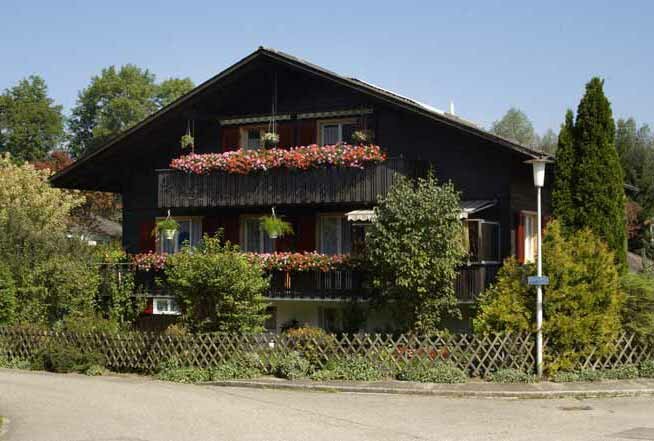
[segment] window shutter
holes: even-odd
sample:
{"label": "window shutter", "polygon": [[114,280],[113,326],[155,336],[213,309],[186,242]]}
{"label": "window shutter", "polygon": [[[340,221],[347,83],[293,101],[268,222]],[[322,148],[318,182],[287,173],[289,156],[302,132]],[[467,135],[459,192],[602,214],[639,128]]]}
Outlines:
{"label": "window shutter", "polygon": [[226,126],[221,128],[221,134],[222,132],[221,141],[221,150],[222,152],[235,150],[240,148],[240,132],[239,127],[235,126]]}
{"label": "window shutter", "polygon": [[279,147],[286,148],[293,147],[295,143],[294,134],[294,125],[287,123],[279,124],[278,128],[279,140]]}
{"label": "window shutter", "polygon": [[316,124],[315,120],[303,120],[299,125],[299,138],[298,143],[302,146],[306,146],[317,143],[317,133]]}
{"label": "window shutter", "polygon": [[139,232],[139,252],[144,252],[155,251],[156,243],[156,239],[152,233],[153,233],[155,226],[154,220],[149,220],[141,222]]}
{"label": "window shutter", "polygon": [[143,314],[145,314],[149,315],[153,314],[153,309],[154,299],[152,298],[148,298],[146,304]]}
{"label": "window shutter", "polygon": [[297,230],[295,234],[297,240],[296,245],[297,251],[314,251],[316,248],[316,221],[314,216],[308,215],[298,217],[297,226]]}
{"label": "window shutter", "polygon": [[525,220],[524,216],[520,213],[516,213],[516,256],[519,263],[524,263],[525,259]]}
{"label": "window shutter", "polygon": [[234,215],[223,216],[222,226],[224,230],[224,240],[229,241],[233,244],[240,244],[239,235],[239,221],[238,216]]}

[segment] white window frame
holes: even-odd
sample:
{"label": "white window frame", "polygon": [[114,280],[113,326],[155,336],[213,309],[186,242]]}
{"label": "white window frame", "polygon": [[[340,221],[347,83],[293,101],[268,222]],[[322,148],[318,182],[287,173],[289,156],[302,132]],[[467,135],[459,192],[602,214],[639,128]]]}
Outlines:
{"label": "white window frame", "polygon": [[[202,238],[203,231],[202,230],[202,221],[203,217],[199,216],[171,216],[171,218],[179,223],[180,222],[189,221],[190,227],[190,238],[194,237],[194,228],[198,229],[197,237]],[[156,248],[158,253],[161,254],[164,252],[163,247],[163,241],[161,236],[161,232],[157,229],[156,234]],[[176,253],[180,251],[180,244],[178,244],[178,237],[179,231],[176,231],[173,241],[174,247],[173,253]],[[158,221],[167,219],[167,217],[157,217],[155,220],[155,226]],[[190,245],[196,245],[195,243]]]}
{"label": "white window frame", "polygon": [[261,144],[264,134],[268,131],[268,126],[264,125],[247,125],[239,127],[240,131],[241,148],[245,150],[254,150],[248,148],[248,143],[249,131],[258,129],[260,136],[260,144],[258,149],[260,149],[264,146]]}
{"label": "white window frame", "polygon": [[[498,229],[498,244],[497,242],[498,258],[499,258],[501,254],[501,226],[499,222],[495,221],[488,221],[484,219],[466,219],[463,223],[470,223],[475,222],[479,224],[477,231],[478,232],[477,243],[479,248],[481,246],[482,234],[482,225],[485,224],[496,225]],[[487,264],[501,264],[501,258],[498,260],[489,260],[469,261],[469,263],[476,263],[484,265]],[[469,235],[468,231],[465,232]]]}
{"label": "white window frame", "polygon": [[[264,242],[266,239],[266,234],[264,230],[259,226],[259,240],[260,246],[259,250],[250,250],[246,249],[247,245],[247,236],[246,227],[247,223],[246,221],[254,219],[258,220],[265,215],[263,214],[257,215],[241,215],[239,221],[239,230],[241,249],[246,252],[259,253],[266,253],[264,246]],[[276,247],[276,239],[268,238],[272,243],[273,253]]]}
{"label": "white window frame", "polygon": [[[177,301],[176,298],[169,296],[158,296],[152,298],[153,305],[152,314],[155,315],[181,315],[181,310]],[[162,301],[166,302],[167,306],[166,310],[160,310],[157,303]]]}
{"label": "white window frame", "polygon": [[538,243],[537,245],[537,212],[531,211],[522,211],[521,214],[524,226],[524,263],[534,263],[536,260]]}
{"label": "white window frame", "polygon": [[318,137],[320,141],[320,145],[326,145],[324,138],[323,127],[329,125],[338,125],[338,143],[343,142],[343,124],[357,124],[358,122],[357,118],[340,118],[338,119],[317,120],[317,125]]}
{"label": "white window frame", "polygon": [[345,218],[344,214],[340,213],[320,213],[317,219],[317,236],[318,250],[320,254],[324,253],[323,248],[323,242],[322,225],[323,219],[330,218],[336,218],[340,221],[337,223],[337,238],[336,255],[343,254],[343,246],[342,242],[343,234],[342,227],[343,229],[343,219]]}

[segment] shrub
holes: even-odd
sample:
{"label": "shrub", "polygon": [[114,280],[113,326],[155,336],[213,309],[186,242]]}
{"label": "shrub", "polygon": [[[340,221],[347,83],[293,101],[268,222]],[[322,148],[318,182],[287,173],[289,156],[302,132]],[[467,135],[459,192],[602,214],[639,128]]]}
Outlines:
{"label": "shrub", "polygon": [[280,358],[275,369],[275,375],[281,378],[292,380],[305,377],[307,376],[312,365],[296,351],[292,351]]}
{"label": "shrub", "polygon": [[618,380],[633,379],[638,378],[639,374],[638,367],[631,365],[627,365],[618,368],[610,369],[603,371],[602,374],[603,378],[611,380]]}
{"label": "shrub", "polygon": [[558,383],[576,382],[580,381],[580,376],[578,372],[563,371],[559,371],[550,378],[551,381]]}
{"label": "shrub", "polygon": [[30,369],[31,365],[30,361],[18,358],[12,358],[10,359],[4,356],[0,356],[0,368],[15,369]]}
{"label": "shrub", "polygon": [[[557,220],[548,224],[543,243],[544,270],[551,280],[545,291],[543,330],[548,339],[546,350],[546,365],[551,375],[560,370],[573,370],[580,358],[594,351],[599,356],[611,350],[610,345],[621,329],[620,317],[623,301],[620,291],[618,274],[612,254],[604,243],[588,230],[579,231],[568,237],[564,236]],[[478,316],[475,320],[475,331],[480,332],[533,332],[535,308],[533,289],[524,282],[525,276],[533,274],[533,265],[521,266],[511,257],[499,272],[496,284],[482,294]]]}
{"label": "shrub", "polygon": [[396,379],[403,381],[410,381],[430,383],[445,383],[449,384],[460,383],[465,383],[467,380],[467,376],[464,371],[449,363],[439,361],[426,363],[421,363],[418,359],[409,363],[400,370]]}
{"label": "shrub", "polygon": [[378,381],[388,376],[387,373],[388,369],[383,367],[378,363],[372,361],[364,357],[356,356],[351,357],[328,364],[324,369],[317,372],[312,375],[312,379],[320,381],[327,380],[364,381]]}
{"label": "shrub", "polygon": [[12,324],[15,320],[16,308],[16,294],[13,277],[9,268],[3,261],[0,261],[0,325]]}
{"label": "shrub", "polygon": [[190,335],[188,328],[184,324],[180,323],[173,323],[167,327],[164,331],[164,335],[174,337],[184,337]]}
{"label": "shrub", "polygon": [[83,373],[93,365],[104,366],[105,361],[103,355],[95,352],[84,351],[74,346],[58,342],[51,342],[36,353],[32,360],[32,368],[36,370],[43,370],[60,373],[75,372]]}
{"label": "shrub", "polygon": [[594,382],[601,381],[605,378],[601,370],[584,369],[578,372],[579,381],[588,382]]}
{"label": "shrub", "polygon": [[649,360],[642,362],[639,367],[639,373],[640,377],[645,378],[654,378],[654,360]]}
{"label": "shrub", "polygon": [[160,380],[189,384],[210,381],[212,378],[212,374],[211,370],[192,367],[179,367],[175,368],[161,370],[155,377]]}
{"label": "shrub", "polygon": [[84,372],[85,375],[90,376],[101,376],[106,375],[107,371],[103,366],[97,365],[90,365]]}
{"label": "shrub", "polygon": [[519,370],[513,369],[499,369],[488,376],[488,378],[491,382],[498,383],[533,383],[536,379],[534,375]]}
{"label": "shrub", "polygon": [[229,242],[222,244],[219,236],[211,237],[205,235],[199,245],[194,248],[186,247],[180,252],[168,257],[165,269],[166,282],[172,291],[178,296],[186,319],[194,330],[211,332],[216,331],[242,333],[258,332],[263,330],[263,325],[266,318],[266,302],[263,295],[270,284],[260,265],[250,261],[237,247]]}
{"label": "shrub", "polygon": [[626,299],[622,313],[623,325],[627,330],[634,333],[642,340],[646,341],[651,344],[654,344],[654,274],[648,273],[627,273],[621,279],[621,286],[626,295]]}
{"label": "shrub", "polygon": [[462,225],[460,219],[459,194],[451,183],[440,185],[431,173],[425,178],[421,178],[414,182],[407,178],[398,179],[386,197],[382,198],[376,208],[371,230],[366,236],[367,264],[373,288],[379,290],[379,303],[391,304],[396,317],[407,327],[422,334],[437,330],[442,319],[449,316],[460,317],[454,285],[458,272],[458,268],[465,256]]}
{"label": "shrub", "polygon": [[298,352],[310,363],[313,368],[317,368],[326,362],[329,354],[335,347],[337,343],[335,337],[319,328],[311,327],[303,327],[299,328],[293,328],[286,331],[285,334],[288,338],[288,343],[290,348]]}
{"label": "shrub", "polygon": [[219,365],[215,368],[211,370],[211,379],[215,381],[235,379],[246,379],[255,378],[261,375],[261,371],[260,370],[235,360],[230,360]]}

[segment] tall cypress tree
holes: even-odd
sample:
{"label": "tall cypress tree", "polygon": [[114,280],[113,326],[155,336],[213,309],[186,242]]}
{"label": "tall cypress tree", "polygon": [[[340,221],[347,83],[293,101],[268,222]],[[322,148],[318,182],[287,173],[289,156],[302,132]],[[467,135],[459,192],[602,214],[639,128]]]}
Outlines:
{"label": "tall cypress tree", "polygon": [[565,121],[559,133],[558,142],[556,153],[556,174],[552,196],[553,210],[555,215],[561,222],[564,226],[575,225],[575,204],[573,200],[574,188],[574,169],[577,153],[576,155],[574,140],[574,114],[569,108],[566,113]]}
{"label": "tall cypress tree", "polygon": [[[563,168],[557,175],[555,205],[556,213],[567,227],[574,230],[588,227],[604,239],[615,254],[617,263],[624,268],[626,260],[626,240],[624,202],[624,180],[619,158],[615,146],[615,127],[610,104],[603,91],[603,81],[594,77],[586,86],[586,92],[578,107],[576,120],[572,131],[572,147],[559,153],[562,164],[557,164],[557,168]],[[569,115],[566,115],[565,132],[570,133]],[[571,197],[568,200],[568,190]]]}

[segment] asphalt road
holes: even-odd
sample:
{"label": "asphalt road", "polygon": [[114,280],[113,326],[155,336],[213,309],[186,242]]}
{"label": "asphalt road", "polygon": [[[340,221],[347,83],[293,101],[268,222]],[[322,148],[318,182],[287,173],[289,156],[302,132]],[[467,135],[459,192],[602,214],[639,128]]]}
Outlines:
{"label": "asphalt road", "polygon": [[591,400],[524,400],[464,399],[398,395],[301,392],[229,388],[172,384],[136,377],[90,377],[4,370],[0,370],[0,414],[9,420],[2,441],[42,441],[249,440],[534,440],[611,440],[654,439],[654,398],[642,398]]}

